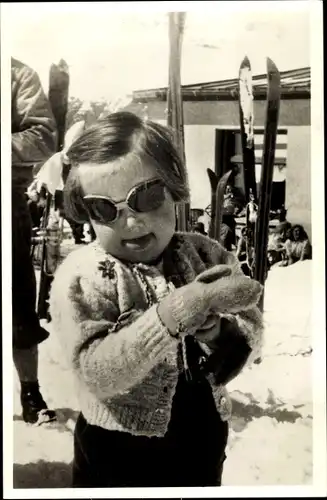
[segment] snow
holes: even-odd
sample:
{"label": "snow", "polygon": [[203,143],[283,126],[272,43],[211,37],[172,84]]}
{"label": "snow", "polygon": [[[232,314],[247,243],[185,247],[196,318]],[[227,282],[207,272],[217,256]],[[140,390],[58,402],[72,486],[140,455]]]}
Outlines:
{"label": "snow", "polygon": [[[310,485],[312,481],[312,409],[311,298],[311,279],[312,261],[305,261],[286,268],[273,269],[269,274],[266,285],[264,321],[266,326],[261,364],[253,364],[229,384],[228,388],[233,400],[233,414],[223,478],[223,484],[227,486],[290,485]],[[54,332],[51,332],[50,338],[40,346],[40,363],[39,372],[42,392],[49,405],[58,411],[58,422],[38,427],[27,426],[20,418],[18,382],[15,374],[14,457],[14,488],[69,487],[73,446],[73,429],[77,416],[78,405],[74,391],[73,378],[63,362],[63,357]],[[51,323],[45,327],[51,331]]]}
{"label": "snow", "polygon": [[[261,364],[253,364],[229,384],[228,388],[234,401],[234,413],[232,421],[232,432],[230,437],[228,458],[224,471],[224,484],[236,486],[241,485],[306,485],[312,483],[312,412],[311,317],[311,275],[312,261],[305,261],[286,268],[276,268],[269,273],[266,285],[264,318],[265,322],[265,342],[262,352],[263,360]],[[236,475],[234,469],[239,464]]]}

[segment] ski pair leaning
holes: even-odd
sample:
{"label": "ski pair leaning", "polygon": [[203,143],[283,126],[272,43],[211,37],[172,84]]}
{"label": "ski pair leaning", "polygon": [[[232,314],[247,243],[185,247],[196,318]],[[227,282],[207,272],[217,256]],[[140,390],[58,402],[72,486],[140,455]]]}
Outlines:
{"label": "ski pair leaning", "polygon": [[[245,192],[247,205],[246,216],[247,240],[247,260],[251,277],[264,284],[267,273],[267,251],[271,201],[276,143],[277,138],[281,88],[279,72],[275,64],[271,59],[267,57],[267,86],[266,109],[264,128],[264,137],[259,194],[257,194],[257,187],[255,169],[255,148],[253,92],[251,68],[249,59],[245,57],[240,66],[239,75],[239,103],[243,161]],[[260,308],[263,309],[263,294],[260,303]]]}
{"label": "ski pair leaning", "polygon": [[[250,61],[246,56],[240,65],[239,74],[239,105],[244,181],[246,205],[246,260],[250,276],[264,285],[267,272],[267,251],[274,164],[280,102],[280,73],[272,60],[267,57],[267,91],[263,151],[259,192],[257,194],[257,187],[255,167],[254,115],[252,77]],[[225,173],[220,179],[211,169],[207,169],[211,191],[211,218],[209,232],[209,236],[220,242],[224,194],[227,185],[232,172],[231,170]],[[260,308],[263,309],[263,294],[260,303]]]}

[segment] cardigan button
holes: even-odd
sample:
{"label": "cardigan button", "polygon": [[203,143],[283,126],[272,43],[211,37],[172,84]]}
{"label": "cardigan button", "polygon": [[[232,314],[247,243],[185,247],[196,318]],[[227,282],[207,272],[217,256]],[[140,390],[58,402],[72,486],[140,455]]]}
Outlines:
{"label": "cardigan button", "polygon": [[223,397],[221,397],[219,402],[221,406],[225,406],[227,402],[226,398],[222,396]]}

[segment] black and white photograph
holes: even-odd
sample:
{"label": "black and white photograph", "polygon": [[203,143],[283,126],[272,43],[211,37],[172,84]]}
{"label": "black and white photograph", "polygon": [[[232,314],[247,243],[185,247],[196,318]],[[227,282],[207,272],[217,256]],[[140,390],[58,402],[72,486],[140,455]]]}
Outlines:
{"label": "black and white photograph", "polygon": [[322,1],[273,1],[151,2],[17,2],[1,5],[1,141],[3,409],[3,469],[5,498],[57,498],[273,496],[324,496],[326,492],[326,323],[325,312],[323,54]]}

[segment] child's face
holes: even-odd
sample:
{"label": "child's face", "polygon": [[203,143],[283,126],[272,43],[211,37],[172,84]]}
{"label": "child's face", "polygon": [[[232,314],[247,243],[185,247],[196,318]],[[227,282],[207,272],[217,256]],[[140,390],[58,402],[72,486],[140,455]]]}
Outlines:
{"label": "child's face", "polygon": [[[117,219],[113,222],[101,223],[91,218],[92,223],[97,239],[104,250],[116,258],[132,262],[149,262],[159,257],[170,241],[175,231],[175,205],[170,193],[165,188],[165,200],[159,208],[148,212],[134,212],[128,207],[123,207],[118,213]],[[110,163],[99,165],[82,164],[79,168],[81,184],[85,195],[105,196],[116,202],[125,201],[128,194],[135,186],[147,181],[159,178],[155,168],[148,162],[141,162],[137,157],[132,162]]]}

